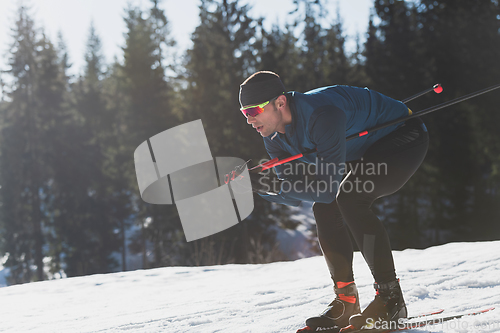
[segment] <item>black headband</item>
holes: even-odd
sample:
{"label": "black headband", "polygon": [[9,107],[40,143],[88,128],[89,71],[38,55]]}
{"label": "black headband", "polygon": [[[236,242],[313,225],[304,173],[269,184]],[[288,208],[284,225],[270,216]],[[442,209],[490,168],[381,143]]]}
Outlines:
{"label": "black headband", "polygon": [[282,94],[286,91],[284,86],[282,82],[279,77],[275,77],[268,80],[263,81],[259,82],[249,82],[245,84],[240,85],[240,91],[239,98],[241,106],[242,107],[249,105],[256,105],[270,100]]}

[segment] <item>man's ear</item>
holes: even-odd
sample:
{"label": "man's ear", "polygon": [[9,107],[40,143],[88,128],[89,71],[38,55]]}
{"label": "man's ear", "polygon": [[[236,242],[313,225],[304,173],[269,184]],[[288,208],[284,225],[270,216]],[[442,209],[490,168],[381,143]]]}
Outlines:
{"label": "man's ear", "polygon": [[277,108],[281,108],[285,106],[286,106],[286,101],[287,103],[286,97],[285,95],[281,95],[277,98],[276,103]]}

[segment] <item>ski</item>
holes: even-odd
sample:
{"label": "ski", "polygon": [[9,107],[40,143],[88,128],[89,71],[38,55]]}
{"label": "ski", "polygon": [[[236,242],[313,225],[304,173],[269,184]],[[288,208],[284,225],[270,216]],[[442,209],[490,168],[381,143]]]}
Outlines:
{"label": "ski", "polygon": [[408,317],[407,320],[411,320],[434,315],[440,314],[444,312],[444,309],[441,309],[433,311],[425,313],[424,313],[414,316]]}
{"label": "ski", "polygon": [[[441,317],[435,318],[433,317],[429,319],[424,320],[414,321],[409,320],[394,326],[396,326],[395,328],[383,327],[384,325],[380,328],[370,328],[354,330],[343,330],[343,332],[350,333],[385,333],[405,331],[443,323],[449,321],[462,318],[464,317],[477,315],[491,311],[495,309],[494,307],[481,310],[472,312],[468,312],[459,314]],[[420,317],[412,317],[416,319]]]}
{"label": "ski", "polygon": [[[434,316],[443,313],[445,309],[441,309],[409,317],[409,318],[392,329],[387,327],[376,328],[356,329],[352,330],[344,328],[343,332],[350,333],[387,333],[405,331],[443,323],[449,321],[462,318],[464,317],[477,315],[491,311],[496,308],[492,307],[483,310],[463,313],[435,318]],[[325,328],[319,327],[315,329],[307,326],[306,327],[298,330],[297,333],[304,333],[321,332],[336,333],[340,332],[341,328],[336,326],[329,328]],[[429,320],[425,318],[430,317]]]}
{"label": "ski", "polygon": [[438,324],[449,321],[462,318],[464,317],[477,315],[491,311],[496,308],[492,307],[485,309],[479,311],[463,313],[459,314],[442,317],[437,318],[433,318],[426,320],[417,321],[415,322],[409,321],[404,324],[409,326],[406,328],[395,330],[397,331],[428,326]]}
{"label": "ski", "polygon": [[[306,332],[315,332],[313,331],[322,332],[328,332],[335,333],[339,332],[341,328],[337,326],[329,328],[318,328],[315,330],[310,327],[307,326],[303,328],[298,330],[297,333]],[[430,316],[440,314],[445,311],[443,310],[445,309],[440,309],[432,311],[423,313],[413,316],[408,317],[407,320],[411,320]]]}

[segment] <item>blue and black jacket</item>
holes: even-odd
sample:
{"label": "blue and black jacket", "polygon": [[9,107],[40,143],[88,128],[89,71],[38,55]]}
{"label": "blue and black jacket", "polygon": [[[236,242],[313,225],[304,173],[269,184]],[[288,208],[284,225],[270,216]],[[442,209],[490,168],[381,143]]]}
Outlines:
{"label": "blue and black jacket", "polygon": [[[293,182],[283,182],[281,192],[277,195],[262,195],[266,200],[289,205],[296,206],[302,201],[329,203],[335,199],[346,162],[360,159],[368,148],[375,142],[401,126],[403,122],[374,132],[353,140],[346,141],[346,137],[395,119],[402,118],[408,115],[410,111],[403,103],[366,88],[361,88],[337,85],[320,88],[304,93],[290,92],[292,123],[286,126],[284,134],[277,132],[263,139],[266,149],[271,158],[280,157],[298,154],[310,149],[316,149],[317,152],[302,157],[300,161],[316,165],[314,180],[303,181],[303,175],[299,175],[288,169],[290,165],[281,165],[274,168],[279,178],[293,180]],[[328,190],[310,190],[320,183],[329,186]]]}

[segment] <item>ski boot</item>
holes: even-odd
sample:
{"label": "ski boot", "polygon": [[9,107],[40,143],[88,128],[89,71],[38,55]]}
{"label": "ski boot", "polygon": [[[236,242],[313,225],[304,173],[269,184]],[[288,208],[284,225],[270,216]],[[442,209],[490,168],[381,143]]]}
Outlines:
{"label": "ski boot", "polygon": [[407,317],[407,309],[404,301],[402,292],[399,283],[399,279],[388,283],[380,284],[375,283],[376,294],[375,298],[362,313],[351,316],[349,321],[350,325],[341,330],[342,333],[364,328],[397,328],[400,320]]}
{"label": "ski boot", "polygon": [[350,282],[346,283],[342,282],[337,282],[334,289],[336,297],[320,315],[306,320],[306,327],[297,331],[297,333],[310,331],[333,332],[338,332],[343,327],[349,325],[349,319],[352,315],[359,314],[360,310],[357,287],[354,282]]}

